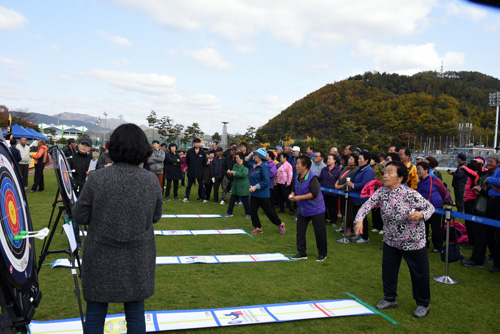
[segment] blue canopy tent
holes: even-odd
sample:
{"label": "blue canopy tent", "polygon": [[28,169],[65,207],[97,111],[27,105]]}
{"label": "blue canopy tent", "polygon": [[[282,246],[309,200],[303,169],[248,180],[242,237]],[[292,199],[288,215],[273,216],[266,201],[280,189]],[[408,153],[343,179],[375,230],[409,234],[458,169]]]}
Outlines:
{"label": "blue canopy tent", "polygon": [[[25,128],[17,124],[13,124],[11,128],[12,134],[12,138],[14,138],[18,139],[22,137],[26,137],[27,139],[34,140],[43,139],[47,141],[49,140],[49,138],[41,134],[30,128]],[[2,133],[5,138],[6,135],[6,131],[8,130],[4,130]]]}
{"label": "blue canopy tent", "polygon": [[[22,127],[16,124],[15,124],[11,126],[12,138],[16,138],[17,139],[23,137],[23,136],[27,138],[28,139],[35,139],[35,135],[27,131]],[[2,133],[5,138],[6,135],[7,129],[6,131],[5,129]]]}
{"label": "blue canopy tent", "polygon": [[45,141],[49,141],[49,139],[48,137],[41,134],[31,128],[24,128],[26,131],[32,133],[35,137],[35,139],[44,139]]}

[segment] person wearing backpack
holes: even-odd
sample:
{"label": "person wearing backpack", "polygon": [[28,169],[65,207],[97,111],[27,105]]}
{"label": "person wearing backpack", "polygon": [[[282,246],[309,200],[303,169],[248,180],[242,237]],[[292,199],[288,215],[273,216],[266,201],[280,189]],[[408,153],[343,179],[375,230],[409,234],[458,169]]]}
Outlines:
{"label": "person wearing backpack", "polygon": [[[417,191],[434,206],[435,209],[439,208],[443,208],[445,197],[446,199],[446,190],[441,180],[437,177],[429,174],[430,167],[428,163],[424,162],[417,163],[417,174],[420,180],[417,187]],[[432,242],[433,246],[432,253],[439,253],[442,246],[443,237],[442,236],[441,221],[442,215],[435,212],[425,223],[426,237],[426,247],[429,248],[429,224],[432,229]]]}

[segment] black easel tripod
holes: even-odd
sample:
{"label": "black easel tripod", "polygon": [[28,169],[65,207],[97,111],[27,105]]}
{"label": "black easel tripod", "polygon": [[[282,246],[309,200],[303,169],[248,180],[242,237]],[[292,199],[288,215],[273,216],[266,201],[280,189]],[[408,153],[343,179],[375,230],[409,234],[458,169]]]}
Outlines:
{"label": "black easel tripod", "polygon": [[[80,316],[83,325],[83,311],[78,280],[78,276],[76,268],[81,272],[81,262],[78,253],[78,248],[72,251],[68,241],[68,249],[53,250],[49,250],[50,245],[57,228],[59,222],[62,216],[65,222],[71,222],[71,207],[63,200],[58,200],[59,195],[60,193],[58,188],[55,199],[52,205],[53,206],[48,226],[50,233],[48,237],[44,241],[39,258],[37,272],[39,273],[47,255],[52,254],[64,253],[68,255],[71,265],[72,273],[74,277],[75,287],[74,291],[78,301]],[[51,227],[56,207],[60,208],[59,209],[57,216],[51,229]],[[57,204],[62,203],[62,206]]]}

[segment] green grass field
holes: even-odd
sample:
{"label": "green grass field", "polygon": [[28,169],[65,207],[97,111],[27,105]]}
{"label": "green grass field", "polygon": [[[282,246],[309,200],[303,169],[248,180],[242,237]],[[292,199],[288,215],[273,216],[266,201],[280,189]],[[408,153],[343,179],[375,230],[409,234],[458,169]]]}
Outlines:
{"label": "green grass field", "polygon": [[[166,265],[156,267],[156,294],[145,302],[147,311],[219,308],[263,304],[350,298],[344,293],[349,292],[372,306],[383,298],[381,275],[381,235],[370,233],[371,244],[342,244],[334,241],[340,237],[331,226],[327,227],[329,252],[327,260],[321,263],[314,262],[317,255],[312,225],[308,231],[308,260],[289,262],[218,264]],[[247,326],[205,329],[187,332],[208,333],[330,333],[498,333],[500,329],[499,305],[500,275],[488,273],[489,265],[484,269],[466,268],[457,263],[450,264],[449,275],[461,280],[459,285],[444,285],[431,280],[431,296],[430,313],[425,319],[414,319],[413,314],[416,305],[412,297],[410,277],[407,267],[403,261],[400,272],[398,307],[384,313],[399,323],[395,325],[378,315],[334,318]],[[286,235],[280,235],[276,227],[262,214],[263,233],[252,238],[248,235],[210,236],[156,236],[157,256],[239,254],[277,252],[290,256],[295,254],[295,223],[288,214],[280,214],[287,227]],[[46,264],[40,272],[39,281],[43,296],[34,318],[39,321],[79,317],[71,271],[63,268],[52,269]],[[232,219],[163,219],[156,225],[156,229],[181,229],[242,228],[251,231],[251,221],[244,218],[243,208],[236,207]],[[28,194],[28,202],[35,231],[48,225],[57,186],[53,169],[45,171],[46,192]],[[170,201],[164,204],[164,213],[177,214],[224,214],[227,207],[212,202],[204,204],[196,201],[197,187],[192,189],[191,202]],[[444,275],[444,266],[438,254],[429,254],[431,277]],[[56,235],[50,249],[61,249],[67,247],[66,236]],[[110,305],[109,314],[124,312],[122,305]],[[48,256],[44,264],[52,263],[56,258],[65,257],[61,254]],[[36,251],[40,253],[42,241],[36,239]],[[464,255],[469,256],[471,251],[464,250]],[[181,199],[184,192],[181,188]]]}

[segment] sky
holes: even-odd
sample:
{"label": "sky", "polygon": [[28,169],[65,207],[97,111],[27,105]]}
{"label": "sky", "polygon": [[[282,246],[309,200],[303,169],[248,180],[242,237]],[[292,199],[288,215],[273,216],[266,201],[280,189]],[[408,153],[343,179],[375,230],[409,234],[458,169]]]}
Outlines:
{"label": "sky", "polygon": [[54,115],[64,112],[82,113],[97,117],[120,118],[138,125],[147,124],[146,118],[153,109],[160,118],[166,116],[185,126],[197,121],[205,134],[222,133],[222,121],[228,122],[228,133],[245,133],[250,126],[259,128],[296,101],[328,84],[343,80],[353,75],[373,71],[410,75],[423,71],[440,71],[442,63],[445,71],[478,71],[500,79],[500,10],[459,0],[208,0],[0,0],[0,103],[12,110],[23,109],[33,112]]}

